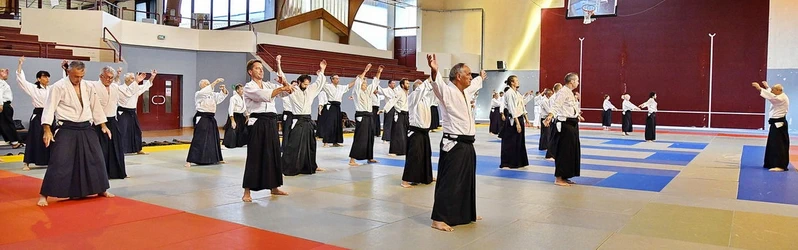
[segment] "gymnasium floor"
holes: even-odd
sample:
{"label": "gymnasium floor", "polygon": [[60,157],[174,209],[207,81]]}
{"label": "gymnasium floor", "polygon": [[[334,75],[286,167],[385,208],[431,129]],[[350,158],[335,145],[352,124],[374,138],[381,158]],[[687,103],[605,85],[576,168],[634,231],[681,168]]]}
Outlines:
{"label": "gymnasium floor", "polygon": [[[733,135],[716,132],[678,132],[661,129],[656,143],[643,143],[641,128],[628,138],[619,133],[582,128],[582,177],[574,178],[579,186],[561,187],[553,185],[553,162],[546,161],[537,149],[537,131],[528,129],[527,144],[531,166],[518,170],[499,170],[500,142],[480,125],[475,145],[478,156],[477,178],[478,214],[486,219],[475,224],[456,227],[452,234],[430,229],[430,213],[433,202],[434,185],[404,189],[399,186],[404,159],[387,157],[388,144],[375,143],[375,155],[382,163],[351,168],[347,164],[351,136],[342,148],[317,148],[319,165],[329,170],[310,176],[286,177],[284,189],[290,196],[272,197],[266,192],[254,192],[255,203],[241,203],[241,182],[246,149],[223,150],[226,165],[183,167],[188,145],[165,146],[145,148],[149,155],[127,157],[129,179],[111,181],[111,190],[118,198],[92,198],[74,201],[52,202],[46,209],[34,206],[44,169],[22,172],[18,156],[6,157],[0,167],[0,249],[146,249],[150,248],[173,249],[318,249],[339,247],[357,249],[790,249],[798,245],[798,172],[771,173],[761,168],[765,138],[758,132]],[[432,133],[434,164],[437,160],[439,133]]]}

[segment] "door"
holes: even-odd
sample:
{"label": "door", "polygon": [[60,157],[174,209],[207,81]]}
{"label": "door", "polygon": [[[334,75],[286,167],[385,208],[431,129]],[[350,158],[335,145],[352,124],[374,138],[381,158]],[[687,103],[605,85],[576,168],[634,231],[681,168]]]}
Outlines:
{"label": "door", "polygon": [[413,68],[416,68],[416,36],[403,36],[401,37],[395,37],[394,46],[394,58],[397,59],[399,64]]}
{"label": "door", "polygon": [[[137,112],[142,131],[155,130],[163,130],[180,129],[180,121],[181,107],[180,103],[181,91],[182,75],[157,74],[152,86],[148,91],[143,93],[138,101]],[[148,79],[151,74],[147,74]]]}

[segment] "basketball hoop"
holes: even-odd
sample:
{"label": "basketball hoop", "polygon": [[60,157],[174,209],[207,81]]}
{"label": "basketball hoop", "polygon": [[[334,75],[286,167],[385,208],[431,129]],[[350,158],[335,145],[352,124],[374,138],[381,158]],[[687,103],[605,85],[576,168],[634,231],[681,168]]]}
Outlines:
{"label": "basketball hoop", "polygon": [[594,5],[583,5],[582,9],[584,13],[584,17],[583,24],[587,25],[588,24],[589,24],[596,20],[597,19],[593,18],[592,17],[596,9],[596,6]]}

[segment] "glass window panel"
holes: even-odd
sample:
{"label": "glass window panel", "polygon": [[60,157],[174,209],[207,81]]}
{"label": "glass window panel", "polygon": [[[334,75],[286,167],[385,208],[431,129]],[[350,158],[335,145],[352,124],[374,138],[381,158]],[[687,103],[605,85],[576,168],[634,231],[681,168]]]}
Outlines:
{"label": "glass window panel", "polygon": [[222,28],[228,26],[229,14],[228,15],[229,7],[229,0],[213,0],[213,17],[212,29]]}
{"label": "glass window panel", "polygon": [[[396,7],[395,24],[395,28],[413,27],[417,27],[417,7],[413,7],[417,4],[417,0],[410,0],[404,2],[413,6],[400,7]],[[400,29],[395,31],[395,36],[415,36],[418,29]]]}
{"label": "glass window panel", "polygon": [[146,13],[141,12],[137,12],[140,11],[148,11],[147,8],[147,3],[145,2],[140,2],[135,4],[135,8],[138,11],[136,12],[135,16],[135,20],[136,22],[140,22],[143,20],[142,19],[146,18]]}
{"label": "glass window panel", "polygon": [[356,34],[360,36],[368,42],[373,46],[378,49],[387,50],[387,29],[382,27],[367,24],[356,22],[354,22],[352,29]]}
{"label": "glass window panel", "polygon": [[361,7],[356,16],[355,20],[358,20],[371,23],[383,25],[387,26],[388,22],[387,18],[388,14],[388,9],[386,4],[370,0],[364,2]]}
{"label": "glass window panel", "polygon": [[230,0],[230,21],[231,19],[230,25],[236,25],[244,23],[246,20],[246,16],[247,0]]}
{"label": "glass window panel", "polygon": [[265,20],[266,0],[249,0],[249,21],[254,22]]}

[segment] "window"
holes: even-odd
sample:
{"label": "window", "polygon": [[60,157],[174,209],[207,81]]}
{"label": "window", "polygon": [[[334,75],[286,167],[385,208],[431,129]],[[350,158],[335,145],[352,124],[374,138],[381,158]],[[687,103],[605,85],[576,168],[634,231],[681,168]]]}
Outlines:
{"label": "window", "polygon": [[192,1],[194,5],[194,13],[211,15],[211,7],[213,8],[213,29],[223,28],[228,26],[241,24],[247,21],[247,4],[249,7],[249,22],[256,22],[275,18],[275,0],[213,0],[213,6],[210,5],[212,0],[182,0],[180,8],[180,13],[183,18],[180,23],[180,27],[190,28],[192,23]]}
{"label": "window", "polygon": [[386,50],[387,48],[387,28],[378,26],[372,24],[387,26],[388,21],[387,17],[388,7],[386,4],[374,1],[365,1],[358,12],[355,18],[356,22],[354,22],[352,29],[356,34],[362,37],[377,49]]}
{"label": "window", "polygon": [[223,28],[229,26],[228,22],[229,18],[229,0],[213,0],[212,20],[211,29]]}
{"label": "window", "polygon": [[274,9],[275,5],[274,0],[249,0],[249,20],[252,22],[256,22],[275,18]]}
{"label": "window", "polygon": [[135,12],[135,21],[137,22],[141,22],[143,18],[144,19],[147,18],[147,13],[143,13],[147,11],[148,11],[147,6],[147,2],[138,2],[135,4],[135,8],[137,12]]}
{"label": "window", "polygon": [[[404,2],[412,6],[407,6],[397,5],[396,9],[395,20],[395,28],[401,28],[417,27],[417,11],[418,11],[416,6],[417,2],[416,0],[409,0]],[[410,29],[399,29],[395,30],[395,36],[415,36],[417,32],[416,28]]]}

